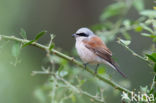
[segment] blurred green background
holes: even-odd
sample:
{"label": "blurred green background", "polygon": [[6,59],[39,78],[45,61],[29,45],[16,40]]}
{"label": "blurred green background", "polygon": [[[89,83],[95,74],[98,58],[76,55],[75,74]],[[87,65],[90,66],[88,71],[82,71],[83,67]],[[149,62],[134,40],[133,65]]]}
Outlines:
{"label": "blurred green background", "polygon": [[[47,30],[47,31],[56,35],[56,37],[54,40],[56,47],[61,48],[62,52],[67,53],[67,54],[71,53],[73,48],[75,43],[75,41],[71,36],[78,28],[83,27],[90,27],[93,25],[100,23],[99,18],[106,6],[110,5],[112,3],[116,0],[0,0],[0,34],[9,35],[13,35],[17,36],[20,30],[20,28],[24,28],[26,30],[28,38],[30,40],[34,38],[36,34],[42,30]],[[37,103],[38,101],[34,96],[35,89],[43,85],[47,80],[48,76],[43,75],[31,76],[32,71],[36,70],[40,70],[43,63],[43,59],[45,58],[45,52],[37,48],[33,47],[27,47],[23,48],[20,54],[20,58],[16,61],[14,57],[11,54],[11,45],[8,41],[6,42],[0,42],[0,103]],[[120,66],[121,70],[128,76],[128,82],[129,80],[132,88],[139,88],[140,85],[144,86],[150,84],[152,79],[152,71],[144,62],[137,58],[133,56],[127,51],[114,41],[107,43],[108,47],[112,50],[114,57],[117,58],[117,61]],[[147,38],[139,36],[137,33],[131,32],[132,40],[132,44],[129,46],[138,53],[142,54],[142,51],[148,49],[150,44],[151,44],[151,40]],[[129,19],[134,20],[139,16],[136,10],[132,8],[129,11],[128,15],[126,15]],[[152,9],[153,5],[153,0],[145,0],[145,9]],[[109,73],[116,77],[115,80],[123,80],[124,79],[113,70],[107,73]],[[45,35],[39,42],[44,44],[48,43],[50,39],[49,35]],[[114,96],[114,100],[109,96],[105,98],[112,103],[117,103],[114,101],[121,99]],[[15,67],[14,63],[18,61],[20,62]],[[69,55],[73,56],[72,54]]]}

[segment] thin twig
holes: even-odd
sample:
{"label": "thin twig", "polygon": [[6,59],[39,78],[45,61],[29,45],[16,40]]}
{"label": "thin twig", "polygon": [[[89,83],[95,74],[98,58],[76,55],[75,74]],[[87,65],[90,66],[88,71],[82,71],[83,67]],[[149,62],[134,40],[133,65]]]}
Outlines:
{"label": "thin twig", "polygon": [[156,73],[153,78],[152,84],[150,90],[154,90],[156,83],[155,79],[156,81]]}
{"label": "thin twig", "polygon": [[[49,51],[51,52],[49,53],[52,53],[58,56],[71,62],[75,64],[83,69],[87,71],[96,77],[100,80],[110,85],[116,89],[123,92],[123,91],[129,94],[131,94],[131,91],[123,87],[122,87],[113,81],[107,78],[101,76],[97,74],[95,76],[95,74],[92,70],[87,67],[86,69],[84,66],[84,65],[72,57],[71,57],[60,52],[54,49],[53,49]],[[17,41],[23,43],[28,43],[29,41],[30,40],[26,40],[18,38],[14,36],[10,36],[0,35],[0,38],[4,39]],[[49,49],[48,47],[38,43],[34,42],[31,44],[29,45],[31,45],[42,49],[46,51]]]}
{"label": "thin twig", "polygon": [[67,87],[71,89],[71,87],[73,91],[74,89],[74,92],[79,93],[83,95],[88,96],[88,97],[93,99],[94,101],[102,103],[105,103],[103,97],[94,96],[84,91],[79,88],[77,88],[77,87],[73,85],[69,82],[63,78],[58,75],[57,74],[57,73],[50,72],[49,74],[53,74],[51,75],[53,76],[58,80],[62,81],[63,83],[67,85]]}
{"label": "thin twig", "polygon": [[144,61],[149,63],[148,59],[138,54],[131,49],[126,45],[120,41],[120,37],[119,40],[116,42],[122,45],[124,47],[130,52],[133,53],[131,54],[143,60]]}

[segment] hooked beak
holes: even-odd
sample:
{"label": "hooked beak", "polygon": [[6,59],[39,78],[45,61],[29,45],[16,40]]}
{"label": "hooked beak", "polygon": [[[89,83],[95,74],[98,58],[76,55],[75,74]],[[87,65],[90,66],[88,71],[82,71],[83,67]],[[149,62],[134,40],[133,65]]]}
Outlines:
{"label": "hooked beak", "polygon": [[72,37],[75,37],[76,35],[77,34],[72,34]]}

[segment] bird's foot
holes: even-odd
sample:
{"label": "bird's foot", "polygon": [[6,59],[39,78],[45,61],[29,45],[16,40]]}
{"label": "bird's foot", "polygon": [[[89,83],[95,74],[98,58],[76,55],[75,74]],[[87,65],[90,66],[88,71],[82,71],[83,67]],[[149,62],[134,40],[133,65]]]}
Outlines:
{"label": "bird's foot", "polygon": [[87,67],[87,64],[89,63],[85,63],[83,64],[86,70]]}
{"label": "bird's foot", "polygon": [[95,70],[94,75],[96,75],[98,70],[99,64],[97,64]]}

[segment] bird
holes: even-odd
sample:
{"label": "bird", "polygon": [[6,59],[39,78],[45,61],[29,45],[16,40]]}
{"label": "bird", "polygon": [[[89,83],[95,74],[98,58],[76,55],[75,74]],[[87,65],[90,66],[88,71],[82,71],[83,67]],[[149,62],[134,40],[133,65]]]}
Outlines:
{"label": "bird", "polygon": [[107,49],[107,47],[104,43],[101,38],[94,34],[90,29],[86,27],[83,27],[79,29],[71,36],[74,37],[76,41],[75,43],[75,47],[79,56],[80,56],[81,61],[82,60],[85,67],[86,69],[87,64],[94,64],[96,65],[95,72],[96,75],[99,65],[103,63],[104,64],[105,64],[109,66],[118,72],[124,77],[126,78],[126,75],[122,72],[120,71],[118,66],[117,63],[116,64],[112,58],[112,53],[108,47]]}

